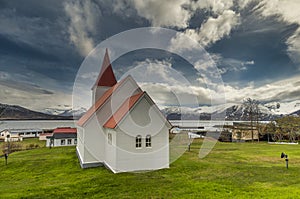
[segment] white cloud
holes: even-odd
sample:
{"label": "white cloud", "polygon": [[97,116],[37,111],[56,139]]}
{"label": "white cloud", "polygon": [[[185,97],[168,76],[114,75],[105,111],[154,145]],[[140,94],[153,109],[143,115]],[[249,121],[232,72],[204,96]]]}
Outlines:
{"label": "white cloud", "polygon": [[237,3],[240,9],[242,9],[246,8],[249,4],[250,3],[256,0],[238,0]]}
{"label": "white cloud", "polygon": [[298,8],[300,7],[300,1],[296,0],[271,0],[273,1],[266,0],[262,0],[257,6],[257,7],[263,16],[271,16],[280,15],[282,20],[292,23],[299,23],[300,21],[300,16]]}
{"label": "white cloud", "polygon": [[233,28],[239,24],[239,21],[240,15],[231,10],[226,10],[220,15],[216,18],[210,17],[206,22],[202,24],[200,29],[198,31],[196,30],[191,30],[191,29],[186,31],[186,34],[190,35],[192,38],[196,38],[203,46],[207,46],[221,39],[226,36],[230,36],[229,35],[232,29]]}
{"label": "white cloud", "polygon": [[81,2],[77,0],[72,0],[64,4],[64,8],[66,13],[70,19],[70,23],[68,29],[70,36],[70,40],[78,49],[81,55],[86,56],[94,47],[94,42],[91,36],[94,33],[97,26],[97,22],[101,14],[96,4],[89,0]]}
{"label": "white cloud", "polygon": [[167,48],[172,52],[183,52],[187,50],[190,50],[195,49],[199,47],[199,45],[197,37],[191,37],[194,36],[186,33],[178,33],[171,39],[169,47]]}
{"label": "white cloud", "polygon": [[[72,96],[70,91],[67,86],[62,85],[62,82],[58,82],[58,81],[49,77],[32,72],[14,73],[8,73],[2,71],[0,74],[0,102],[2,103],[20,105],[33,110],[42,111],[46,108],[50,107],[54,107],[60,105],[70,105],[72,102]],[[34,83],[32,80],[35,79]]]}
{"label": "white cloud", "polygon": [[[173,71],[172,71],[170,63],[166,62],[154,61],[147,60],[144,62],[139,62],[138,66],[142,65],[151,69],[144,68],[141,72],[136,69],[132,74],[134,78],[137,80],[142,89],[147,91],[157,104],[161,107],[178,104],[185,106],[200,104],[212,104],[212,98],[222,98],[225,91],[226,100],[227,102],[236,103],[241,103],[244,98],[249,97],[262,101],[287,101],[298,100],[300,93],[300,76],[289,78],[285,80],[278,81],[262,85],[258,87],[251,81],[247,86],[242,87],[234,86],[228,84],[223,87],[223,83],[219,84],[215,82],[210,82],[206,75],[198,80],[202,86],[189,85],[185,82],[181,80],[176,76],[172,76]],[[247,61],[241,62],[238,63],[249,64],[254,64],[254,61]],[[210,69],[210,65],[208,68],[202,70]],[[235,70],[234,68],[229,70]],[[156,80],[160,78],[160,81]]]}
{"label": "white cloud", "polygon": [[212,56],[214,61],[218,64],[219,68],[219,72],[222,74],[224,74],[228,72],[238,72],[248,70],[248,66],[250,65],[254,65],[255,64],[254,60],[248,61],[239,60],[231,58],[223,58],[223,57],[219,55],[217,56]]}
{"label": "white cloud", "polygon": [[162,26],[173,27],[186,28],[191,17],[192,12],[191,14],[186,8],[185,10],[184,5],[188,4],[190,0],[179,0],[175,1],[171,0],[166,0],[162,1],[158,0],[143,0],[145,1],[137,0],[132,0],[133,5],[137,11],[139,15],[145,18],[151,22],[153,26]]}
{"label": "white cloud", "polygon": [[17,87],[13,88],[10,86],[2,84],[0,84],[0,99],[1,103],[14,104],[18,105],[34,110],[41,111],[48,107],[60,105],[68,105],[70,104],[72,100],[72,96],[69,94],[62,92],[52,92],[52,94],[49,94],[41,92],[34,86],[32,85],[25,85],[24,84],[22,88]]}
{"label": "white cloud", "polygon": [[96,72],[89,72],[81,74],[80,78],[87,79],[97,79],[97,78],[99,74]]}
{"label": "white cloud", "polygon": [[300,28],[298,28],[298,29],[286,42],[288,46],[288,53],[292,60],[297,63],[300,64]]}
{"label": "white cloud", "polygon": [[240,14],[235,12],[231,10],[226,10],[216,18],[210,16],[207,21],[203,22],[199,29],[188,29],[184,31],[184,36],[177,35],[171,42],[171,46],[170,49],[174,49],[179,50],[187,48],[191,49],[195,47],[195,43],[188,41],[190,40],[199,42],[204,48],[218,41],[227,36],[229,36],[233,28],[240,24]]}
{"label": "white cloud", "polygon": [[170,60],[162,60],[164,61],[146,59],[146,61],[136,62],[133,68],[127,72],[124,76],[130,75],[136,80],[143,90],[147,91],[151,97],[153,97],[154,101],[160,105],[181,104],[194,104],[198,105],[200,98],[206,102],[207,102],[207,89],[200,87],[196,87],[191,84],[181,73],[173,68]]}
{"label": "white cloud", "polygon": [[[281,20],[289,23],[292,24],[294,23],[300,25],[300,13],[298,8],[300,7],[300,1],[298,0],[271,0],[273,1],[266,0],[262,0],[257,6],[258,10],[261,14],[263,17],[276,16],[275,19]],[[299,64],[300,64],[300,58],[299,60],[300,52],[300,28],[298,28],[294,33],[294,34],[287,39],[286,43],[288,46],[288,54],[291,58],[294,61]]]}
{"label": "white cloud", "polygon": [[255,64],[254,60],[250,60],[252,61],[247,61],[242,64],[246,65],[254,65]]}
{"label": "white cloud", "polygon": [[172,69],[172,65],[171,60],[161,60],[163,61],[146,59],[147,60],[143,61],[135,62],[133,68],[132,68],[123,75],[123,77],[127,77],[125,76],[130,75],[138,82],[143,82],[160,83],[164,83],[170,85],[190,85],[188,80],[178,71],[173,68]]}
{"label": "white cloud", "polygon": [[[138,0],[126,0],[116,3],[113,8],[115,12],[124,13],[124,9],[130,11],[129,7],[133,7],[136,11],[138,15],[148,20],[152,26],[173,27],[179,28],[184,31],[184,34],[193,40],[201,43],[204,47],[214,43],[225,37],[230,35],[231,30],[239,24],[240,14],[233,11],[234,5],[234,0],[216,0],[212,1],[208,0],[195,1],[187,0],[176,0],[178,1],[168,0],[163,1],[157,0],[146,0],[142,1]],[[204,9],[213,13],[213,15],[203,22],[200,27],[191,29],[189,27],[191,18],[197,13],[199,9]],[[176,35],[176,37],[172,40],[170,49],[177,50],[195,47],[195,42],[193,42],[182,35]]]}
{"label": "white cloud", "polygon": [[200,104],[210,104],[211,102],[210,96],[212,95],[211,90],[208,89],[203,87],[191,86],[187,87],[183,85],[170,85],[163,83],[144,83],[140,82],[139,84],[143,90],[147,91],[147,92],[159,106],[175,105],[188,106],[186,105],[192,106],[196,106]]}
{"label": "white cloud", "polygon": [[262,101],[291,101],[299,99],[300,91],[300,85],[299,76],[295,77],[289,78],[288,79],[275,82],[267,84],[257,87],[254,86],[254,84],[249,84],[248,86],[241,88],[235,87],[228,85],[225,86],[226,100],[229,102],[241,102],[244,98],[249,97]]}
{"label": "white cloud", "polygon": [[197,8],[211,10],[213,13],[218,14],[222,14],[225,10],[229,10],[233,5],[233,1],[231,0],[213,0],[215,1],[209,0],[202,0],[200,1],[192,2],[192,6],[194,10],[199,9]]}

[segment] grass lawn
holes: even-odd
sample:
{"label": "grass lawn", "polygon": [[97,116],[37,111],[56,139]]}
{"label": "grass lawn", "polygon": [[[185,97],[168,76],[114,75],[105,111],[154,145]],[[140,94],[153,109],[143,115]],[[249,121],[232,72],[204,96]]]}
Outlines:
{"label": "grass lawn", "polygon": [[[114,174],[103,167],[81,170],[76,156],[75,147],[43,148],[12,153],[9,157],[9,164],[5,166],[3,157],[0,161],[0,198],[120,198],[300,198],[300,145],[271,145],[264,143],[218,143],[209,155],[203,159],[198,158],[201,142],[193,143],[191,152],[187,152],[167,169],[143,173],[128,173]],[[289,156],[290,169],[286,170],[284,159],[280,159],[281,152],[286,152]]]}

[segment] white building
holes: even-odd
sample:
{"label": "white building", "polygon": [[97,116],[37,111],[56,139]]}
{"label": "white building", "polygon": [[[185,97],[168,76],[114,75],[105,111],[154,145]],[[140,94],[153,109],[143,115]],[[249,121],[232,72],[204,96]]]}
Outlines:
{"label": "white building", "polygon": [[17,133],[22,137],[25,138],[35,138],[39,137],[40,134],[44,132],[43,131],[42,129],[14,129],[16,130],[12,130],[12,132]]}
{"label": "white building", "polygon": [[117,82],[114,75],[107,51],[106,52],[102,67],[98,78],[93,88],[93,105],[87,112],[78,122],[78,137],[77,152],[80,162],[82,168],[94,167],[103,165],[107,167],[115,173],[122,172],[160,169],[169,167],[169,130],[172,126],[163,115],[148,94],[142,91],[133,78],[129,76],[122,80]]}
{"label": "white building", "polygon": [[3,141],[21,141],[26,138],[34,138],[40,136],[38,135],[44,131],[40,129],[4,129],[6,130],[2,130],[0,134],[0,140]]}
{"label": "white building", "polygon": [[8,142],[23,141],[23,137],[18,134],[20,133],[16,132],[12,131],[14,130],[3,130],[0,134],[0,141]]}
{"label": "white building", "polygon": [[47,139],[47,136],[51,136],[54,134],[52,133],[43,133],[39,134],[39,140],[44,141],[48,140]]}
{"label": "white building", "polygon": [[64,127],[62,128],[56,128],[51,135],[46,136],[46,147],[50,147],[67,146],[76,146],[77,144],[77,130],[76,128]]}

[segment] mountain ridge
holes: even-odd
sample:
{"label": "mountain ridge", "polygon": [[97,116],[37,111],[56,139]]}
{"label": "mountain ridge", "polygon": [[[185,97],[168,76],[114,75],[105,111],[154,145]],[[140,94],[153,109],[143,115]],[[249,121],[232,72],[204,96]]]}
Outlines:
{"label": "mountain ridge", "polygon": [[12,105],[4,104],[0,103],[0,120],[72,120],[73,118],[73,116],[68,116],[52,115],[28,109],[21,106],[16,105]]}
{"label": "mountain ridge", "polygon": [[[244,120],[248,120],[243,104],[228,103],[223,105],[209,106],[204,106],[192,108],[188,107],[181,107],[175,106],[163,107],[161,110],[164,115],[171,120],[190,119],[199,120],[197,119],[204,120],[209,120],[213,117],[217,116],[225,118],[225,120],[237,120],[235,121]],[[276,102],[261,104],[259,104],[259,108],[260,112],[258,117],[260,121],[266,120],[267,121],[273,120],[277,118],[281,117],[285,115],[291,115],[300,116],[300,100],[292,102],[282,102],[284,103]]]}
{"label": "mountain ridge", "polygon": [[[209,106],[202,106],[193,108],[187,107],[170,106],[166,106],[161,108],[161,112],[170,120],[211,120],[211,118],[216,116],[226,120],[247,120],[245,108],[242,104],[228,103],[223,105]],[[0,104],[0,120],[64,120],[79,119],[87,110],[84,108],[79,108],[74,110],[69,106],[53,108],[47,108],[41,112],[31,110],[17,105]],[[281,117],[285,115],[293,115],[300,116],[300,100],[292,102],[271,102],[259,105],[260,112],[259,115],[259,120],[273,120],[277,118]]]}

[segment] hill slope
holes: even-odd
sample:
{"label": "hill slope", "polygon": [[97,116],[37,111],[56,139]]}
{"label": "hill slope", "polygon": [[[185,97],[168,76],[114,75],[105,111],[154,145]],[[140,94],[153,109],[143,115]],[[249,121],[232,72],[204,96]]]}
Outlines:
{"label": "hill slope", "polygon": [[30,110],[20,106],[15,105],[11,105],[3,104],[0,103],[0,120],[28,120],[32,119],[41,120],[46,120],[65,119],[71,119],[73,118],[69,116],[67,117],[61,116],[57,116],[43,113],[35,111]]}

